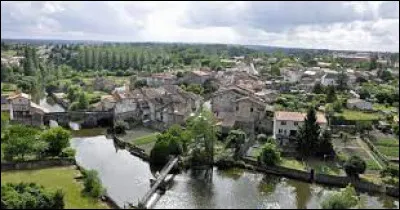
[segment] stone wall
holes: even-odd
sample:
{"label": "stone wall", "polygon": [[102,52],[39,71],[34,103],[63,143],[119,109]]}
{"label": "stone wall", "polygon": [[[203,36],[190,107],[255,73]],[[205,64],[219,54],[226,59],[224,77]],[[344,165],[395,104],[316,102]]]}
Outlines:
{"label": "stone wall", "polygon": [[64,158],[60,159],[40,160],[35,160],[19,162],[2,162],[1,165],[1,171],[19,170],[38,169],[59,166],[64,166],[75,165],[75,159],[71,158]]}
{"label": "stone wall", "polygon": [[[395,187],[383,185],[379,185],[369,182],[357,179],[352,179],[346,176],[336,176],[325,174],[320,174],[303,171],[277,166],[260,166],[258,162],[247,158],[242,158],[245,163],[253,166],[253,169],[260,172],[283,176],[295,179],[306,181],[315,182],[319,184],[323,184],[331,186],[342,187],[346,187],[348,184],[352,184],[357,190],[365,192],[380,193],[385,193],[390,196],[398,197],[399,193],[399,187]],[[241,165],[234,165],[237,166]]]}

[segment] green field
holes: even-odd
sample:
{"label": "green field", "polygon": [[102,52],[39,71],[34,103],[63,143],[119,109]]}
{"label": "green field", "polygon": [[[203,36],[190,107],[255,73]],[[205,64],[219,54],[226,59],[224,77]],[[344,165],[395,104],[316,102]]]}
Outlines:
{"label": "green field", "polygon": [[281,166],[288,168],[300,170],[306,171],[306,165],[302,162],[295,160],[296,159],[281,158],[281,162],[278,164]]}
{"label": "green field", "polygon": [[157,132],[155,133],[154,133],[134,139],[129,143],[131,143],[135,145],[140,145],[147,144],[155,142],[157,138],[158,132]]}
{"label": "green field", "polygon": [[375,103],[373,105],[373,109],[376,110],[386,111],[390,111],[394,110],[395,112],[396,108],[392,106],[387,106],[383,104]]}
{"label": "green field", "polygon": [[399,142],[397,139],[393,138],[382,138],[375,142],[374,143],[375,145],[382,154],[388,156],[388,157],[397,158],[399,157]]}
{"label": "green field", "polygon": [[352,110],[344,109],[342,113],[335,113],[335,116],[340,117],[340,116],[344,118],[345,120],[354,121],[366,121],[379,120],[380,116],[379,114],[375,113],[364,113],[366,112]]}
{"label": "green field", "polygon": [[73,178],[81,173],[73,167],[61,167],[44,169],[36,170],[29,170],[6,172],[1,172],[1,183],[3,184],[9,182],[15,183],[23,181],[24,182],[34,182],[44,186],[46,189],[55,190],[58,188],[62,189],[65,194],[64,201],[65,199],[65,208],[72,209],[80,208],[91,209],[102,209],[109,208],[106,204],[99,201],[99,200],[83,196],[81,191],[83,190],[83,185]]}

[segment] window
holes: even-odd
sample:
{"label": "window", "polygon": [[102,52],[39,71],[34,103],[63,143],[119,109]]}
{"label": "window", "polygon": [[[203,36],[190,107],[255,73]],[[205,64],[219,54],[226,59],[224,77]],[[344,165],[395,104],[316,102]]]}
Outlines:
{"label": "window", "polygon": [[286,125],[286,121],[281,121],[281,125]]}
{"label": "window", "polygon": [[279,133],[282,133],[282,129],[279,129]]}
{"label": "window", "polygon": [[163,121],[163,115],[162,113],[160,117],[161,121]]}
{"label": "window", "polygon": [[294,122],[294,125],[297,126],[298,126],[298,122]]}
{"label": "window", "polygon": [[253,112],[253,107],[251,107],[250,110],[250,112]]}
{"label": "window", "polygon": [[240,110],[239,109],[239,106],[236,106],[236,111]]}

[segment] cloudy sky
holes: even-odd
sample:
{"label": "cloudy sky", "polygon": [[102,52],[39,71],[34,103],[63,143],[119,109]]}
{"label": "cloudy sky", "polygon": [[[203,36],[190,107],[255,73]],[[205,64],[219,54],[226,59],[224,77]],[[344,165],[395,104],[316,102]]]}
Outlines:
{"label": "cloudy sky", "polygon": [[86,40],[137,41],[187,42],[269,45],[273,46],[338,49],[387,51],[399,51],[399,2],[248,2],[139,2],[9,2],[1,1],[1,38],[8,38],[75,39]]}

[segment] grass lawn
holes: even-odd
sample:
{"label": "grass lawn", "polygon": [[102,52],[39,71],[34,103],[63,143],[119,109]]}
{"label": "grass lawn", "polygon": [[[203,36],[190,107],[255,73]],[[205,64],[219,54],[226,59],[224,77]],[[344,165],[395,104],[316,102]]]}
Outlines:
{"label": "grass lawn", "polygon": [[80,173],[73,165],[72,167],[61,167],[44,169],[36,170],[12,171],[8,172],[1,172],[1,179],[2,184],[9,182],[16,183],[23,181],[24,182],[34,182],[38,184],[43,185],[46,189],[55,190],[58,188],[62,189],[65,194],[64,201],[65,199],[65,208],[72,209],[80,208],[93,209],[102,209],[109,208],[106,204],[101,202],[98,200],[83,196],[81,192],[84,186],[73,178]]}
{"label": "grass lawn", "polygon": [[155,142],[157,138],[158,132],[157,132],[155,133],[154,133],[147,135],[139,137],[130,141],[130,143],[131,143],[138,146],[139,145],[147,144]]}
{"label": "grass lawn", "polygon": [[307,163],[308,167],[310,167],[314,169],[316,173],[322,174],[335,175],[341,175],[345,174],[343,170],[338,166],[336,162],[328,160],[325,161],[317,159],[310,159],[312,160],[308,160]]}
{"label": "grass lawn", "polygon": [[373,105],[373,109],[376,110],[389,111],[396,110],[396,108],[392,106],[390,106],[386,107],[386,105],[377,103],[374,103]]}
{"label": "grass lawn", "polygon": [[305,163],[303,163],[294,159],[282,158],[281,157],[281,162],[278,164],[281,166],[288,168],[300,170],[306,171],[306,167]]}
{"label": "grass lawn", "polygon": [[345,120],[354,121],[366,121],[379,120],[380,116],[380,114],[376,113],[367,113],[360,111],[345,109],[344,108],[342,113],[335,113],[335,116],[342,116]]}
{"label": "grass lawn", "polygon": [[387,156],[390,157],[398,158],[399,156],[399,142],[397,139],[393,138],[382,138],[375,142],[374,143],[374,144],[382,154]]}
{"label": "grass lawn", "polygon": [[378,164],[377,164],[375,160],[371,159],[367,159],[369,160],[365,160],[367,165],[367,170],[381,170],[381,169]]}
{"label": "grass lawn", "polygon": [[389,147],[381,146],[377,146],[378,150],[384,155],[390,157],[395,157],[393,158],[399,157],[399,149],[398,145],[397,147]]}

